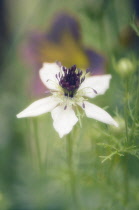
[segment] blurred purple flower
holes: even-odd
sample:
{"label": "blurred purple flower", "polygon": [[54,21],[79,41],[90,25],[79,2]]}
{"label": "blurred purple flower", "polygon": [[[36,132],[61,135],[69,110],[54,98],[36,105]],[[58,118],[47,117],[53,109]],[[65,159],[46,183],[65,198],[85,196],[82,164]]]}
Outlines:
{"label": "blurred purple flower", "polygon": [[55,17],[54,21],[50,29],[47,33],[39,32],[33,32],[29,35],[29,39],[24,47],[24,53],[26,60],[34,67],[32,68],[36,70],[34,76],[35,81],[33,81],[33,85],[34,85],[33,89],[35,90],[35,94],[41,94],[46,88],[42,86],[41,81],[38,80],[38,71],[41,67],[43,62],[51,62],[60,61],[65,66],[69,67],[75,64],[82,69],[88,69],[95,75],[104,74],[105,70],[105,58],[93,50],[83,46],[80,32],[81,32],[79,23],[73,16],[66,14],[61,14]]}

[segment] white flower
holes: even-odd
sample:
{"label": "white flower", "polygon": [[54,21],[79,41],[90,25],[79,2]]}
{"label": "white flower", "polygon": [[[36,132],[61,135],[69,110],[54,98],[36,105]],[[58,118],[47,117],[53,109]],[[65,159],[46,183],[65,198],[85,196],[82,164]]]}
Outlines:
{"label": "white flower", "polygon": [[100,121],[107,124],[111,124],[118,127],[117,123],[107,112],[95,105],[88,102],[86,98],[87,97],[93,98],[98,95],[104,94],[109,87],[110,80],[112,75],[107,75],[88,77],[85,78],[86,75],[83,75],[82,71],[77,69],[75,65],[68,69],[64,67],[60,67],[55,63],[45,63],[40,71],[40,77],[42,81],[47,88],[51,91],[52,95],[34,102],[24,110],[17,115],[17,118],[30,117],[38,116],[47,112],[51,112],[53,120],[53,125],[55,129],[59,134],[61,138],[72,130],[73,126],[77,123],[79,116],[77,117],[75,113],[79,113],[80,107],[83,109],[87,117]]}

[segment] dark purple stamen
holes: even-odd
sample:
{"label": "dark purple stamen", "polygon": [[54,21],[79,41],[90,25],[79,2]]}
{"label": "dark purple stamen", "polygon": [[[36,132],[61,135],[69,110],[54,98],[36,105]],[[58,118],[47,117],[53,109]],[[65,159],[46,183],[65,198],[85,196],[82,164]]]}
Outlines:
{"label": "dark purple stamen", "polygon": [[67,108],[67,105],[65,105],[64,110],[68,109]]}
{"label": "dark purple stamen", "polygon": [[60,67],[62,66],[61,62],[57,61],[56,60],[56,64]]}
{"label": "dark purple stamen", "polygon": [[89,73],[90,73],[90,69],[86,69],[86,74]]}
{"label": "dark purple stamen", "polygon": [[96,95],[97,93],[97,92],[94,88],[93,90]]}
{"label": "dark purple stamen", "polygon": [[83,101],[82,107],[85,108],[85,105]]}
{"label": "dark purple stamen", "polygon": [[59,85],[63,88],[64,92],[64,95],[67,96],[71,97],[72,99],[76,93],[81,84],[85,79],[84,75],[82,78],[82,71],[78,69],[77,71],[76,66],[77,65],[73,65],[71,68],[67,69],[67,68],[63,66],[62,68],[63,72],[63,74],[59,76],[60,78]]}

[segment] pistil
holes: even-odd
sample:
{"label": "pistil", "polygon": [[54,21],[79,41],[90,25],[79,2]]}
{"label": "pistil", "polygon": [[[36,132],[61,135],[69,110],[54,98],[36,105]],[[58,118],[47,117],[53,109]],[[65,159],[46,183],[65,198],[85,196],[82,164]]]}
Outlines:
{"label": "pistil", "polygon": [[64,93],[65,96],[73,98],[81,84],[85,79],[85,76],[81,75],[83,74],[82,71],[76,68],[76,65],[74,65],[70,68],[69,69],[63,66],[62,69],[62,75],[56,75],[57,80],[58,78],[59,84],[63,89]]}

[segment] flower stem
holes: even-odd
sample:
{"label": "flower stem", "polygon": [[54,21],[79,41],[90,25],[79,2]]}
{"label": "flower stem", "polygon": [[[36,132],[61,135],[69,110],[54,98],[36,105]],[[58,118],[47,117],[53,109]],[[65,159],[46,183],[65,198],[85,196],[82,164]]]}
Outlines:
{"label": "flower stem", "polygon": [[126,138],[126,140],[127,144],[129,140],[128,129],[128,99],[129,95],[128,86],[128,77],[125,82],[126,83],[125,86],[125,97],[124,108],[124,112],[125,124]]}
{"label": "flower stem", "polygon": [[[131,129],[130,136],[131,141],[133,142],[132,138],[133,138],[135,128],[136,124],[136,122],[138,115],[138,109],[139,95],[139,79],[137,79],[137,83],[138,84],[137,89],[136,99],[135,103],[135,107],[134,111],[135,109],[134,114],[134,118]],[[139,77],[139,74],[137,74],[137,78]]]}
{"label": "flower stem", "polygon": [[[129,109],[128,111],[129,97],[129,78],[130,80],[129,76],[127,79],[126,77],[125,84],[125,95],[124,108],[124,112],[125,126],[126,144],[129,144],[129,139],[128,124],[128,113]],[[126,206],[128,201],[129,195],[129,186],[128,171],[128,154],[126,154],[124,158],[123,165],[123,177],[124,193],[124,203]]]}
{"label": "flower stem", "polygon": [[38,124],[37,119],[33,119],[33,123],[34,133],[35,143],[37,155],[38,161],[38,165],[41,172],[42,168],[41,155],[39,143],[38,128]]}
{"label": "flower stem", "polygon": [[124,190],[124,204],[127,205],[129,196],[129,186],[128,171],[128,155],[125,155],[123,162],[123,170],[124,168],[123,172],[123,176]]}
{"label": "flower stem", "polygon": [[80,209],[79,207],[78,198],[77,191],[76,178],[74,169],[73,160],[73,139],[71,138],[71,134],[68,134],[67,137],[66,141],[67,140],[66,144],[67,142],[67,159],[69,171],[70,181],[71,190],[73,202],[76,208],[76,209]]}
{"label": "flower stem", "polygon": [[27,119],[25,119],[26,125],[26,136],[25,143],[27,155],[28,159],[29,157],[29,161],[32,165],[33,163],[33,158],[31,144],[31,124],[29,120]]}

